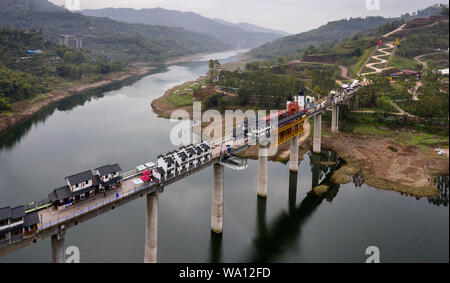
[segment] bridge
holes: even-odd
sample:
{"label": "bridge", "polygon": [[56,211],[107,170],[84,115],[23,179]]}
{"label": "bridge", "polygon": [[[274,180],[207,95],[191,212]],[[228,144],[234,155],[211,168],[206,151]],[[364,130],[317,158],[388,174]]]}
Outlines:
{"label": "bridge", "polygon": [[[237,153],[246,149],[251,145],[277,136],[280,143],[280,135],[284,137],[281,143],[290,141],[290,171],[298,172],[298,158],[299,136],[303,131],[303,122],[308,118],[314,117],[314,129],[313,152],[320,153],[321,149],[321,126],[322,114],[330,108],[332,112],[332,132],[338,132],[339,105],[353,101],[359,87],[347,89],[342,89],[338,92],[331,92],[329,96],[324,99],[318,101],[306,112],[297,113],[281,120],[278,124],[285,123],[279,129],[277,125],[271,125],[267,128],[258,129],[251,136],[228,137],[219,142],[217,146],[209,148],[208,153],[197,162],[190,166],[182,167],[156,181],[145,183],[140,182],[142,170],[134,169],[121,174],[122,181],[120,187],[116,190],[95,195],[83,201],[60,210],[49,207],[45,207],[37,211],[39,221],[35,232],[20,239],[0,246],[0,257],[51,236],[52,261],[56,263],[65,263],[64,239],[67,230],[97,216],[121,206],[138,198],[145,196],[147,201],[146,220],[145,253],[144,262],[155,263],[157,258],[158,212],[158,195],[163,192],[165,187],[208,167],[213,166],[212,206],[211,211],[211,230],[219,235],[223,231],[224,187],[224,168],[243,170],[248,166],[246,162],[230,155],[230,151],[225,147],[229,146],[232,152]],[[257,195],[261,198],[267,198],[267,154],[259,154],[258,161]],[[267,150],[267,146],[258,145],[260,150]]]}

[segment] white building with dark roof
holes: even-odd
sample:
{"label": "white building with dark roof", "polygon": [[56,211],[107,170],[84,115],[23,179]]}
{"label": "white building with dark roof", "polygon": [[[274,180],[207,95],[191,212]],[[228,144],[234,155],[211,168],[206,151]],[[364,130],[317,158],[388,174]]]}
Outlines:
{"label": "white building with dark roof", "polygon": [[167,178],[175,175],[176,165],[174,160],[171,154],[169,154],[165,156],[160,156],[157,160],[157,166],[162,168],[165,171],[166,177]]}
{"label": "white building with dark roof", "polygon": [[120,173],[122,170],[118,164],[111,165],[109,164],[104,166],[94,169],[94,175],[95,184],[98,185],[100,191],[102,191],[110,189],[119,184],[122,178],[120,175]]}
{"label": "white building with dark roof", "polygon": [[166,180],[166,171],[161,167],[154,167],[152,170],[152,174],[154,178],[161,182]]}
{"label": "white building with dark roof", "polygon": [[189,158],[187,154],[184,149],[181,149],[174,154],[173,157],[178,165],[179,165],[177,169],[179,174],[180,173],[186,171],[189,169]]}
{"label": "white building with dark roof", "polygon": [[84,190],[93,186],[93,182],[94,176],[91,170],[89,170],[84,172],[69,176],[65,178],[69,187],[70,187],[71,191],[74,192],[81,190]]}
{"label": "white building with dark roof", "polygon": [[26,215],[24,206],[18,206],[13,208],[7,207],[0,209],[0,245],[2,245],[17,241],[23,238],[24,234],[24,220]]}
{"label": "white building with dark roof", "polygon": [[205,142],[200,145],[203,151],[204,161],[209,161],[211,158],[211,146],[206,142]]}
{"label": "white building with dark roof", "polygon": [[185,148],[185,151],[188,156],[189,160],[189,167],[192,168],[197,166],[197,154],[195,150],[192,146],[189,146]]}
{"label": "white building with dark roof", "polygon": [[77,201],[81,201],[94,195],[96,188],[96,184],[93,183],[95,178],[91,170],[89,170],[84,172],[69,176],[65,178],[67,185],[53,190],[48,196],[51,202],[59,209],[64,208],[71,205]]}

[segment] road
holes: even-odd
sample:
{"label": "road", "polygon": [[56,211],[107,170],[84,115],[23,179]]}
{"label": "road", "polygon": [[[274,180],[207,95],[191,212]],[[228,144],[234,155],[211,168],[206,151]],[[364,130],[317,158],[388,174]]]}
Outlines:
{"label": "road", "polygon": [[[387,64],[390,60],[395,49],[394,43],[392,42],[386,44],[387,47],[381,48],[378,49],[378,51],[384,53],[380,55],[375,55],[371,57],[372,59],[377,60],[379,62],[369,63],[364,66],[368,68],[374,70],[374,72],[367,72],[360,75],[364,76],[369,74],[380,73],[385,70],[389,69],[392,67],[386,68],[387,67],[381,68],[375,67],[375,65],[383,64]],[[383,57],[385,56],[390,56],[388,60],[379,57]],[[390,51],[385,51],[388,50],[391,49]]]}
{"label": "road", "polygon": [[384,35],[383,36],[383,37],[387,37],[391,36],[391,35],[403,30],[406,25],[407,24],[404,24],[402,25],[395,30],[388,33]]}
{"label": "road", "polygon": [[414,60],[418,62],[423,65],[424,70],[429,68],[427,62],[419,60],[423,57],[439,54],[444,53],[449,51],[438,51],[440,52],[436,52],[425,54],[424,54],[414,57]]}

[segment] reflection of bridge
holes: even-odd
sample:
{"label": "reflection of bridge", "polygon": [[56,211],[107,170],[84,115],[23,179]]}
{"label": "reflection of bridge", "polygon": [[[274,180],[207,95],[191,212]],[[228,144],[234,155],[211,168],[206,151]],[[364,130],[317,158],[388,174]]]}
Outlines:
{"label": "reflection of bridge", "polygon": [[[118,189],[104,195],[96,195],[82,202],[59,211],[49,208],[38,211],[39,220],[37,232],[30,236],[25,237],[19,241],[0,247],[0,256],[9,253],[51,236],[52,254],[53,262],[64,262],[64,240],[66,231],[70,228],[115,208],[145,195],[147,199],[147,209],[145,247],[144,262],[156,262],[157,256],[158,199],[158,195],[162,192],[164,187],[169,185],[212,165],[214,178],[213,183],[211,218],[211,230],[218,234],[222,233],[223,227],[223,212],[224,168],[229,167],[233,169],[243,169],[248,165],[244,161],[237,159],[229,159],[229,153],[222,147],[229,144],[233,151],[237,152],[247,149],[249,145],[278,135],[278,125],[271,125],[269,132],[277,134],[266,136],[266,128],[259,132],[253,137],[240,136],[223,140],[220,146],[211,149],[210,156],[198,165],[183,169],[161,180],[136,186],[134,181],[140,178],[139,172],[132,174],[122,174],[123,179],[122,186]],[[338,128],[338,121],[339,105],[353,97],[357,89],[350,91],[342,91],[318,102],[315,106],[306,113],[306,117],[314,117],[314,152],[320,152],[321,132],[321,115],[331,106],[333,114],[332,131],[336,132]],[[267,155],[260,154],[258,162],[257,194],[264,199],[267,195]],[[291,139],[290,170],[294,172],[298,172],[298,134]],[[287,122],[295,124],[297,120],[304,120],[305,116],[297,115]],[[260,146],[262,150],[267,150],[264,146]]]}
{"label": "reflection of bridge", "polygon": [[[272,221],[270,227],[266,222],[266,199],[259,198],[257,205],[257,224],[258,226],[257,237],[254,241],[254,248],[250,260],[253,262],[271,262],[276,256],[281,254],[289,248],[292,241],[295,241],[301,233],[303,225],[320,205],[324,199],[331,202],[338,192],[339,186],[334,184],[325,194],[318,196],[313,191],[309,191],[305,197],[297,207],[296,203],[298,172],[290,172],[289,181],[289,202],[288,211],[282,213]],[[312,180],[312,187],[324,184],[329,184],[328,180],[338,167],[338,165],[320,166],[320,159],[325,157],[314,154],[309,157],[314,160],[311,162]],[[322,175],[323,181],[319,183],[319,176]]]}

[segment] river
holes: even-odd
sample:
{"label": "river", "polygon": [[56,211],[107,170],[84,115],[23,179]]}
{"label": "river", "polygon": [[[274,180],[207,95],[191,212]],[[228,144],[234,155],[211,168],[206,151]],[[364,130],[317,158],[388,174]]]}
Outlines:
{"label": "river", "polygon": [[[166,188],[159,197],[158,262],[364,262],[366,248],[373,245],[379,248],[382,262],[415,261],[449,262],[449,248],[448,176],[440,179],[441,196],[434,199],[417,199],[389,191],[379,190],[366,185],[358,176],[353,176],[353,182],[345,185],[332,185],[333,189],[321,199],[310,193],[312,187],[327,180],[327,176],[343,163],[333,152],[325,151],[319,156],[307,153],[299,166],[299,175],[289,174],[288,164],[270,162],[268,169],[268,200],[258,199],[256,195],[256,161],[250,160],[248,169],[241,171],[225,170],[224,215],[224,231],[222,237],[210,233],[210,215],[212,180],[212,168],[206,169]],[[209,55],[197,61],[180,64],[159,70],[143,78],[107,89],[93,91],[66,99],[46,109],[30,120],[17,126],[0,138],[0,207],[18,205],[45,198],[51,190],[64,184],[64,177],[76,173],[118,161],[124,170],[152,160],[174,148],[169,141],[169,131],[175,125],[166,119],[158,118],[151,108],[151,102],[173,86],[195,79],[207,71],[207,59],[216,58],[223,63],[235,60],[237,51]],[[65,245],[79,247],[82,262],[143,262],[146,206],[145,197],[88,221],[67,231]],[[0,262],[51,262],[50,238],[0,258]],[[333,161],[331,165],[320,165],[320,161]]]}

